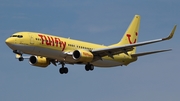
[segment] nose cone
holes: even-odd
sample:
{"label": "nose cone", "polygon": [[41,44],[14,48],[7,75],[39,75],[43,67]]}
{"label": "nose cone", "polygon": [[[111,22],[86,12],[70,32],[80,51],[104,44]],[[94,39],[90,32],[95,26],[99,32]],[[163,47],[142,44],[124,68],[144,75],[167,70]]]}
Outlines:
{"label": "nose cone", "polygon": [[13,42],[12,38],[7,38],[5,41],[6,44],[9,45],[13,43]]}

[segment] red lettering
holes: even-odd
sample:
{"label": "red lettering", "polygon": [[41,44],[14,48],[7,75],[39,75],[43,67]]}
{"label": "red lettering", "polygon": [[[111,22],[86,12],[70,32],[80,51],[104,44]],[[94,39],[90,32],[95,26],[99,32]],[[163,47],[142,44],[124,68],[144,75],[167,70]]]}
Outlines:
{"label": "red lettering", "polygon": [[57,48],[58,46],[59,41],[60,43],[60,39],[55,37],[55,42]]}
{"label": "red lettering", "polygon": [[41,39],[43,45],[44,43],[43,35],[39,34],[38,35]]}
{"label": "red lettering", "polygon": [[54,45],[54,41],[53,37],[51,37],[52,45],[53,47]]}
{"label": "red lettering", "polygon": [[[46,41],[46,45],[51,45],[51,41],[49,36],[46,37],[45,35],[44,37]],[[48,39],[47,40],[47,38],[48,38]]]}
{"label": "red lettering", "polygon": [[59,38],[60,42],[59,40],[60,48],[62,43],[62,42]]}
{"label": "red lettering", "polygon": [[66,46],[66,42],[61,41],[62,46],[62,50],[63,52]]}
{"label": "red lettering", "polygon": [[43,45],[45,40],[46,41],[46,45],[49,46],[54,46],[58,47],[59,44],[61,49],[62,47],[62,51],[64,51],[66,47],[66,42],[65,41],[61,41],[60,38],[47,36],[39,34],[38,36],[42,39],[41,40]]}

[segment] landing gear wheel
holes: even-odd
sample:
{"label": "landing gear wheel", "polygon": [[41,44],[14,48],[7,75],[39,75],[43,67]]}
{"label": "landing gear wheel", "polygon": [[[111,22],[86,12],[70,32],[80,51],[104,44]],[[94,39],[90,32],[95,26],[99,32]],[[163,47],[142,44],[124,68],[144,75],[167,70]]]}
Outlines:
{"label": "landing gear wheel", "polygon": [[21,57],[17,59],[20,61],[23,61],[24,59],[25,58]]}
{"label": "landing gear wheel", "polygon": [[92,70],[90,71],[94,70],[94,65],[90,64],[86,64],[85,67],[86,72],[87,71]]}
{"label": "landing gear wheel", "polygon": [[59,69],[59,73],[62,74],[67,74],[68,72],[68,68],[67,67],[63,67]]}
{"label": "landing gear wheel", "polygon": [[63,68],[60,68],[59,71],[60,74],[63,74]]}
{"label": "landing gear wheel", "polygon": [[64,73],[67,74],[68,72],[68,68],[66,66],[64,69]]}
{"label": "landing gear wheel", "polygon": [[94,67],[91,63],[90,68],[91,71],[94,70]]}
{"label": "landing gear wheel", "polygon": [[68,72],[68,68],[63,66],[65,66],[65,63],[64,62],[60,62],[62,66],[59,70],[59,73],[62,74],[67,74]]}
{"label": "landing gear wheel", "polygon": [[87,71],[89,71],[89,68],[87,64],[85,67],[86,72]]}

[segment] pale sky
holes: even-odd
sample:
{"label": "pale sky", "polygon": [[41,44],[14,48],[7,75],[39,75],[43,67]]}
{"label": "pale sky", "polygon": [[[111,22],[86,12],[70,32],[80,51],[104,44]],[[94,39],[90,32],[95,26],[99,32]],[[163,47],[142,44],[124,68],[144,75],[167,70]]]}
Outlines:
{"label": "pale sky", "polygon": [[[179,64],[180,42],[179,40],[180,36],[180,0],[148,0],[144,1],[138,0],[133,1],[127,0],[123,1],[119,0],[63,0],[46,0],[42,1],[38,0],[0,0],[0,35],[1,33],[0,42],[1,52],[0,54],[1,58],[0,75],[0,101],[180,101],[180,68]],[[27,60],[20,62],[16,60],[14,54],[10,48],[6,46],[4,40],[14,33],[20,31],[29,31],[45,33],[75,39],[101,44],[108,45],[118,42],[120,40],[129,24],[133,18],[135,14],[141,15],[141,22],[138,42],[161,38],[166,37],[170,32],[175,24],[178,25],[173,39],[168,41],[145,46],[138,47],[137,52],[149,51],[163,49],[172,49],[174,51],[141,57],[135,62],[127,66],[120,66],[106,69],[95,67],[94,71],[90,72],[85,71],[84,65],[73,65],[65,64],[69,69],[69,73],[66,75],[60,75],[58,70],[62,66],[57,66],[51,65],[44,69],[30,65]]]}

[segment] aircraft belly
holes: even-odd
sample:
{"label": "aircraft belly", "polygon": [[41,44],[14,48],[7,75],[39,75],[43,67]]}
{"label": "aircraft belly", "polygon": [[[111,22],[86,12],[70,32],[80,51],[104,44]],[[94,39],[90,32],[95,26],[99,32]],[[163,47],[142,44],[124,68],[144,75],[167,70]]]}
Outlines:
{"label": "aircraft belly", "polygon": [[104,68],[109,67],[118,66],[122,66],[123,64],[123,63],[115,61],[109,60],[100,60],[96,61],[92,63],[94,66],[101,67],[106,67]]}
{"label": "aircraft belly", "polygon": [[37,47],[35,47],[33,53],[36,55],[38,55],[50,58],[55,59],[61,60],[64,58],[62,57],[66,57],[65,56],[62,51],[58,50],[51,49],[47,48]]}
{"label": "aircraft belly", "polygon": [[17,44],[11,44],[10,47],[12,50],[18,50],[22,52],[27,54],[32,52],[34,48],[34,47],[31,46],[31,47],[27,45]]}

